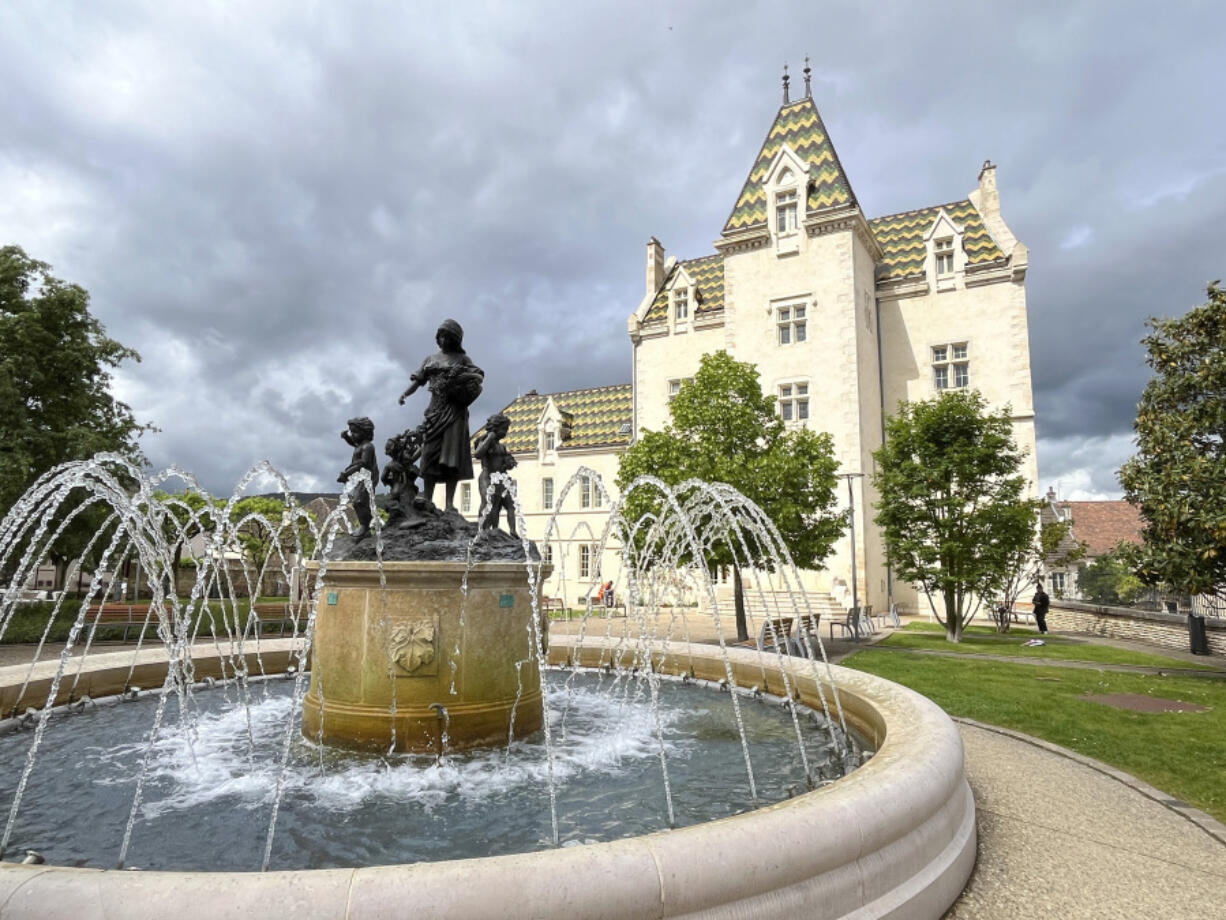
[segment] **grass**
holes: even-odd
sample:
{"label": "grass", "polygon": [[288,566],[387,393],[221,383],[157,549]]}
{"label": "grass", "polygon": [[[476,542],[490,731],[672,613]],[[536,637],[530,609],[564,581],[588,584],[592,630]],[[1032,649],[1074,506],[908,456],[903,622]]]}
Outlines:
{"label": "grass", "polygon": [[[965,717],[1033,735],[1115,766],[1226,822],[1226,785],[1219,781],[1226,769],[1226,680],[1026,665],[972,659],[879,651],[869,648],[844,660],[843,665],[896,681],[927,696],[953,716]],[[1081,698],[1084,694],[1141,693],[1208,706],[1207,712],[1141,713],[1118,709]]]}
{"label": "grass", "polygon": [[1033,659],[1065,660],[1107,664],[1135,665],[1168,669],[1212,669],[1218,666],[1214,662],[1192,663],[1159,655],[1050,635],[1044,636],[1045,646],[1029,647],[1024,644],[1027,640],[1040,637],[1034,629],[1013,629],[1007,634],[997,634],[993,627],[973,626],[966,630],[960,643],[947,642],[943,628],[938,624],[912,623],[879,642],[878,646],[967,654],[974,654]]}

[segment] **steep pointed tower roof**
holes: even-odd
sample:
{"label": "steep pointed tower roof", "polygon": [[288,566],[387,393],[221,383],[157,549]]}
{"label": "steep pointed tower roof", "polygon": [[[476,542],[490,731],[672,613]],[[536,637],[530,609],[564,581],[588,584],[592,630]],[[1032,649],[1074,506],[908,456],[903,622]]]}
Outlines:
{"label": "steep pointed tower roof", "polygon": [[768,170],[782,146],[786,143],[804,161],[810,165],[812,178],[807,201],[807,213],[857,205],[857,201],[814,102],[808,96],[798,101],[784,104],[780,109],[768,133],[753,167],[723,230],[724,235],[767,225],[767,196],[764,184]]}

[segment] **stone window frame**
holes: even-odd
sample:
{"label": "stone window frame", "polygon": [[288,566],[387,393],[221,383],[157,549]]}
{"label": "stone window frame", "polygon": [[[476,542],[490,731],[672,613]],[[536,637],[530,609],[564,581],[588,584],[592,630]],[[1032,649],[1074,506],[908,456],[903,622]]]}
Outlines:
{"label": "stone window frame", "polygon": [[688,286],[677,286],[672,292],[673,315],[674,323],[687,323],[689,320],[689,290]]}
{"label": "stone window frame", "polygon": [[694,378],[692,377],[670,378],[667,383],[668,391],[666,400],[670,403],[679,394],[682,387],[692,382]]}
{"label": "stone window frame", "polygon": [[776,330],[776,344],[778,348],[807,342],[808,303],[804,300],[773,304],[773,314]]}
{"label": "stone window frame", "polygon": [[797,378],[779,382],[776,387],[776,399],[780,416],[785,423],[790,424],[803,425],[811,418],[810,401],[812,393],[809,378]]}
{"label": "stone window frame", "polygon": [[460,511],[465,514],[471,513],[472,507],[472,496],[473,490],[471,482],[464,482],[460,484]]}
{"label": "stone window frame", "polygon": [[591,578],[592,568],[592,559],[595,554],[592,545],[587,543],[580,543],[578,547],[578,576],[583,579]]}
{"label": "stone window frame", "polygon": [[962,340],[946,343],[942,343],[930,346],[929,352],[933,375],[933,388],[938,391],[949,389],[970,389],[969,359],[969,341]]}
{"label": "stone window frame", "polygon": [[543,477],[541,481],[541,498],[543,510],[553,510],[555,502],[554,479],[551,475],[550,477]]}

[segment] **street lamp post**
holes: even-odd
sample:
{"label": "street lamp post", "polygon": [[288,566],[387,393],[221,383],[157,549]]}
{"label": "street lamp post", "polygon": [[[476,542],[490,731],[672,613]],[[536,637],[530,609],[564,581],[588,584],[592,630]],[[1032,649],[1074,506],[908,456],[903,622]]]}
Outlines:
{"label": "street lamp post", "polygon": [[863,473],[848,472],[837,475],[847,480],[849,503],[848,513],[850,544],[850,555],[853,603],[853,616],[852,625],[854,638],[858,641],[860,637],[860,610],[858,598],[858,589],[855,526],[855,513],[854,494],[852,480],[863,477]]}

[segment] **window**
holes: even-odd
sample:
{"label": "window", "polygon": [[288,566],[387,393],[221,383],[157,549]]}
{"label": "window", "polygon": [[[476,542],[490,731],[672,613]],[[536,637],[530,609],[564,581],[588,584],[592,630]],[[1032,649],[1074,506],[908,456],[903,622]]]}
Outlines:
{"label": "window", "polygon": [[461,484],[460,504],[462,513],[468,513],[471,511],[472,499],[472,483],[465,482]]}
{"label": "window", "polygon": [[778,344],[783,345],[807,341],[807,317],[806,306],[802,304],[776,308],[776,320],[778,340]]}
{"label": "window", "polygon": [[542,479],[541,487],[542,489],[542,507],[546,510],[551,510],[554,506],[554,481],[552,477],[547,477]]}
{"label": "window", "polygon": [[792,421],[806,421],[809,417],[808,383],[790,383],[779,386],[779,401],[781,417],[785,422]]}
{"label": "window", "polygon": [[[677,378],[668,380],[668,401],[671,402],[679,393],[683,385],[692,381],[693,377]],[[625,433],[629,433],[628,429]]]}
{"label": "window", "polygon": [[681,288],[673,291],[674,316],[676,321],[680,322],[688,319],[688,290]]}
{"label": "window", "polygon": [[784,233],[795,231],[797,226],[797,193],[795,189],[781,191],[776,194],[776,205],[777,233]]}
{"label": "window", "polygon": [[544,547],[542,553],[542,562],[547,565],[552,565],[554,560],[553,557],[553,545],[548,543]]}
{"label": "window", "polygon": [[947,345],[932,346],[933,383],[936,389],[959,388],[968,388],[970,384],[969,378],[968,343],[955,343]]}
{"label": "window", "polygon": [[937,275],[951,274],[954,270],[954,261],[953,240],[952,236],[934,240],[934,252]]}
{"label": "window", "polygon": [[1060,597],[1064,595],[1066,584],[1066,573],[1062,572],[1052,572],[1050,575],[1052,593]]}
{"label": "window", "polygon": [[582,508],[590,508],[596,506],[593,501],[593,483],[590,477],[585,475],[580,478],[580,503]]}
{"label": "window", "polygon": [[592,567],[591,563],[592,557],[592,547],[588,544],[579,544],[579,577],[586,579],[591,577]]}
{"label": "window", "polygon": [[556,436],[555,432],[551,430],[544,431],[544,449],[547,453],[556,450]]}

